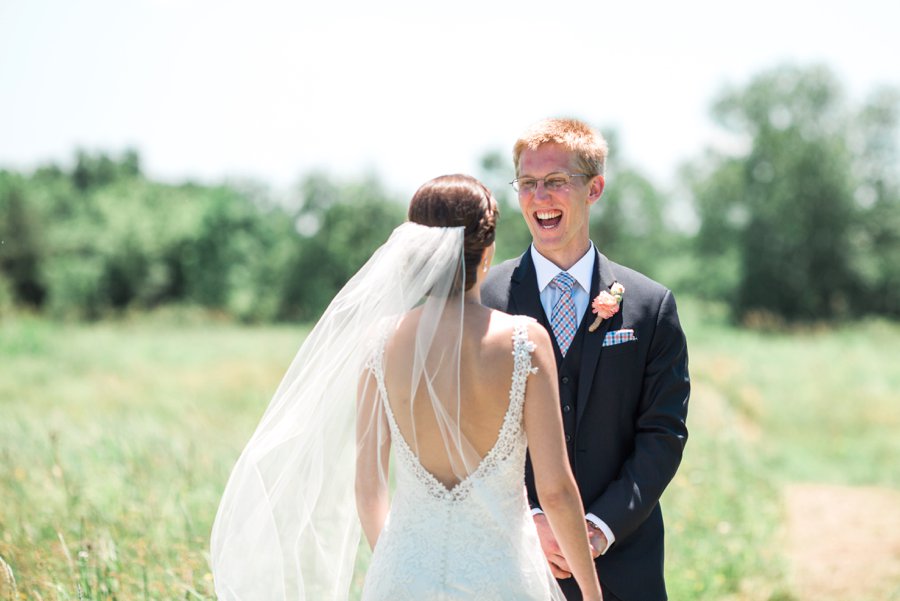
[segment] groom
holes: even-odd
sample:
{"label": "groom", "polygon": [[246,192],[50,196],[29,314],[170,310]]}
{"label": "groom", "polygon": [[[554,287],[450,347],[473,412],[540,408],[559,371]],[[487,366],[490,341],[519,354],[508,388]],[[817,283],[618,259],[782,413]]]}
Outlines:
{"label": "groom", "polygon": [[[552,334],[558,370],[561,410],[569,459],[580,490],[605,601],[658,601],[667,599],[663,575],[664,531],[659,499],[678,468],[687,437],[686,420],[689,391],[687,348],[672,292],[641,274],[612,262],[599,252],[589,238],[589,208],[600,199],[605,183],[603,171],[608,146],[600,134],[580,121],[552,119],[535,124],[514,145],[516,177],[513,183],[534,243],[519,257],[492,268],[482,289],[482,302],[489,307],[536,318]],[[528,494],[544,553],[569,600],[582,599],[539,504],[530,463],[525,467]],[[598,316],[607,316],[592,330]]]}

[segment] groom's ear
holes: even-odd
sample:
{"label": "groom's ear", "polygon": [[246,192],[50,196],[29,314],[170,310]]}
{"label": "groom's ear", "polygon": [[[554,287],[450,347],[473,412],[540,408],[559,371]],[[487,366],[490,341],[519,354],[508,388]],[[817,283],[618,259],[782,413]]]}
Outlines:
{"label": "groom's ear", "polygon": [[596,175],[590,180],[589,189],[588,203],[593,204],[599,200],[605,187],[605,178],[601,175]]}

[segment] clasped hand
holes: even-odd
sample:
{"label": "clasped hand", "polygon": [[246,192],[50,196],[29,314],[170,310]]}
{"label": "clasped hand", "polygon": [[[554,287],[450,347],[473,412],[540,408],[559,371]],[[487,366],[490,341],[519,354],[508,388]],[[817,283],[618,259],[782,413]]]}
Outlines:
{"label": "clasped hand", "polygon": [[[553,533],[548,520],[545,514],[535,514],[534,519],[542,549],[550,565],[551,571],[556,578],[563,579],[572,577],[572,573]],[[603,532],[586,520],[586,526],[593,558],[598,557],[608,544],[606,537]]]}

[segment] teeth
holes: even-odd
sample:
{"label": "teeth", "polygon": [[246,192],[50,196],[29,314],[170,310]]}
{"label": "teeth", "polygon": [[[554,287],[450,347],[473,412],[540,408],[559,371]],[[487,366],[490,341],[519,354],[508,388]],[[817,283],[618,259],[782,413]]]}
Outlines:
{"label": "teeth", "polygon": [[537,211],[536,215],[538,219],[550,219],[558,217],[562,214],[560,211]]}

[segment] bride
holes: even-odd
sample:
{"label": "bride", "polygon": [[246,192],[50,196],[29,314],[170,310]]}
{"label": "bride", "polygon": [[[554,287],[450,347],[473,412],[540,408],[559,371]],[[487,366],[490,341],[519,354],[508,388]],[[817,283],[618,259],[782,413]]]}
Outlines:
{"label": "bride", "polygon": [[480,304],[480,286],[492,258],[497,205],[487,189],[472,177],[451,174],[427,182],[413,195],[408,218],[339,293],[303,344],[229,479],[211,534],[211,562],[218,599],[239,601],[279,599],[347,599],[361,528],[373,552],[363,588],[363,600],[565,600],[544,557],[528,506],[523,485],[526,441],[541,503],[585,600],[601,600],[580,500],[566,457],[556,384],[556,369],[549,335],[536,321],[488,309]]}

